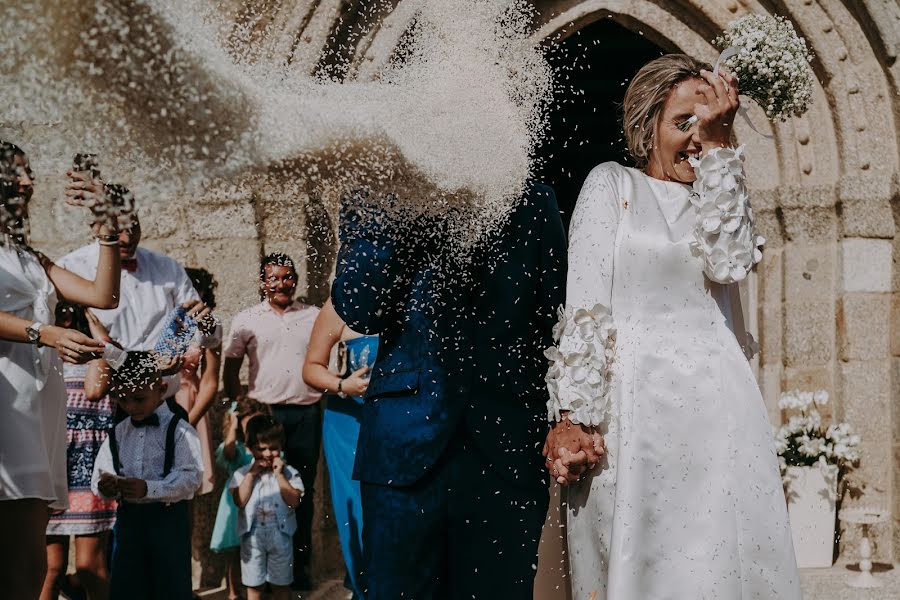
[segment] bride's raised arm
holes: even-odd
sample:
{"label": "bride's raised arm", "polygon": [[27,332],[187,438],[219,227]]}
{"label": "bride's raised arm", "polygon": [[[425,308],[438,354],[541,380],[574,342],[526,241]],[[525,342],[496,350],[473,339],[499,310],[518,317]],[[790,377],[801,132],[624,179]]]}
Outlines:
{"label": "bride's raised arm", "polygon": [[608,411],[607,398],[609,392],[610,366],[614,354],[616,333],[612,300],[612,287],[615,271],[615,251],[618,226],[623,209],[615,181],[618,165],[605,163],[594,168],[584,182],[573,215],[570,227],[566,305],[559,308],[559,321],[554,329],[555,345],[544,353],[551,362],[546,378],[549,392],[548,415],[549,421],[560,421],[565,415],[574,423],[590,426],[600,425],[605,419]]}

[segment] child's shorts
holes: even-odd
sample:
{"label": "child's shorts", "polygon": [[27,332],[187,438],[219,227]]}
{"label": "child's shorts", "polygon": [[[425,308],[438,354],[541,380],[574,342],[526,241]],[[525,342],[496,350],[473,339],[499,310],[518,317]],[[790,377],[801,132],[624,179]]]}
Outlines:
{"label": "child's shorts", "polygon": [[278,524],[273,522],[268,524],[254,524],[251,531],[242,536],[240,553],[241,559],[241,573],[243,585],[250,587],[259,587],[267,582],[273,585],[284,586],[290,585],[293,580],[293,560],[292,537],[279,529]]}

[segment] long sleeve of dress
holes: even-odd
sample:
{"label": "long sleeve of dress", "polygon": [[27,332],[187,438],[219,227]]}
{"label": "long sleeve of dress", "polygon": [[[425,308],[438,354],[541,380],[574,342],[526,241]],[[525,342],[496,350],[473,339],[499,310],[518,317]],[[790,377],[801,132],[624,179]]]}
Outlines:
{"label": "long sleeve of dress", "polygon": [[690,159],[696,175],[691,200],[697,210],[697,223],[692,248],[695,254],[702,257],[704,262],[704,272],[709,279],[724,284],[734,283],[744,279],[753,266],[761,260],[762,254],[760,248],[766,240],[755,232],[749,197],[745,184],[745,175],[743,163],[743,146],[736,149],[728,148],[718,148],[709,152],[701,159]]}
{"label": "long sleeve of dress", "polygon": [[594,426],[603,423],[608,412],[607,400],[616,333],[613,319],[612,292],[616,238],[621,211],[615,180],[616,164],[606,163],[593,169],[583,184],[573,215],[570,227],[566,304],[558,310],[559,321],[554,329],[554,340],[557,344],[544,353],[551,362],[546,378],[550,398],[548,402],[548,420],[559,421],[561,411],[567,411],[571,422]]}

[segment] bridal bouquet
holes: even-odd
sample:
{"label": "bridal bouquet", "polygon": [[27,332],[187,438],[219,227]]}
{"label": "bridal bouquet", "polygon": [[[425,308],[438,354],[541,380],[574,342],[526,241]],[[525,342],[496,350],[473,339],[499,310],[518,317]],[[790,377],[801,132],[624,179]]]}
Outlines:
{"label": "bridal bouquet", "polygon": [[790,21],[783,17],[752,14],[733,21],[722,35],[714,40],[714,44],[723,52],[720,59],[739,80],[741,94],[746,95],[762,107],[769,118],[784,121],[791,115],[798,116],[806,112],[811,102],[813,78],[809,63],[812,57],[803,38],[798,35]]}
{"label": "bridal bouquet", "polygon": [[851,468],[860,458],[860,436],[853,433],[848,423],[832,424],[824,428],[818,408],[827,404],[829,399],[827,392],[820,390],[815,392],[793,391],[783,393],[779,401],[779,408],[792,413],[787,423],[779,428],[776,433],[776,446],[783,473],[787,466],[812,466],[819,462],[837,465],[841,473]]}

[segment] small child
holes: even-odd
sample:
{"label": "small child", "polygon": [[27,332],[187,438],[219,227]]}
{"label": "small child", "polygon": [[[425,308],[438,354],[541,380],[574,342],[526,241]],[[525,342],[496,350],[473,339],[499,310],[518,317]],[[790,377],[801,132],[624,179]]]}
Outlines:
{"label": "small child", "polygon": [[284,428],[270,416],[255,416],[246,425],[247,444],[253,456],[253,462],[235,472],[228,486],[240,511],[238,517],[238,532],[241,537],[241,562],[242,582],[248,589],[248,600],[260,600],[266,582],[270,584],[273,600],[288,600],[289,586],[293,580],[293,564],[292,537],[297,528],[295,509],[300,503],[304,490],[304,485],[297,471],[285,463],[281,456],[281,450],[284,443]]}
{"label": "small child", "polygon": [[192,600],[189,500],[200,486],[203,468],[198,434],[179,414],[174,414],[163,400],[163,382],[155,356],[149,352],[128,352],[123,364],[111,373],[109,394],[128,416],[112,429],[101,447],[94,466],[91,488],[100,497],[119,499],[110,585],[110,599]]}
{"label": "small child", "polygon": [[[247,423],[252,417],[269,413],[269,406],[250,398],[244,397],[234,402],[223,418],[223,441],[216,450],[215,456],[216,464],[226,472],[225,482],[229,481],[236,470],[251,463],[254,457],[245,445]],[[228,555],[227,578],[228,600],[238,600],[241,586],[240,573],[240,537],[238,533],[238,509],[234,502],[231,491],[226,486],[222,491],[210,542],[210,550]]]}

